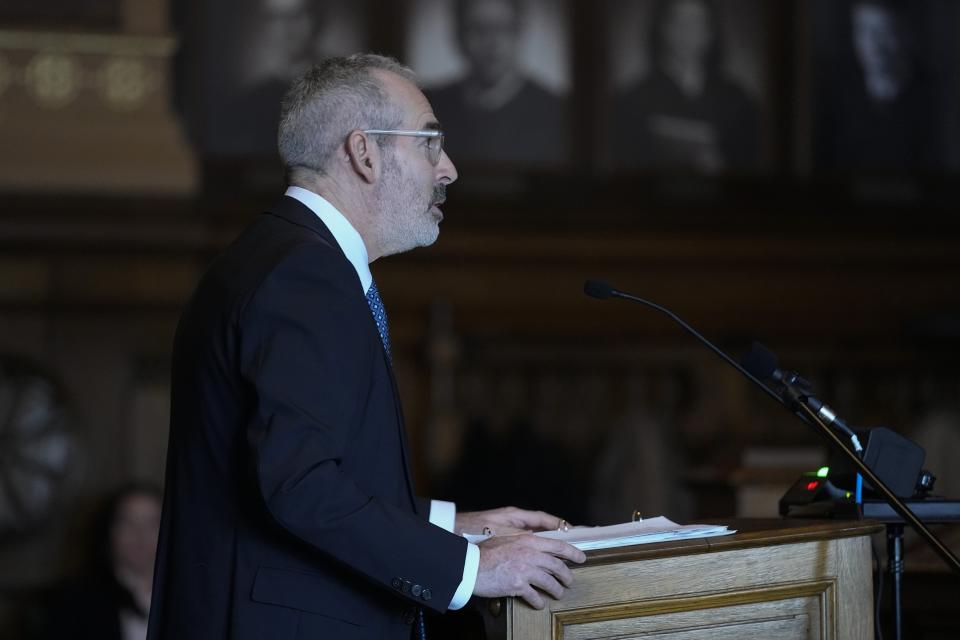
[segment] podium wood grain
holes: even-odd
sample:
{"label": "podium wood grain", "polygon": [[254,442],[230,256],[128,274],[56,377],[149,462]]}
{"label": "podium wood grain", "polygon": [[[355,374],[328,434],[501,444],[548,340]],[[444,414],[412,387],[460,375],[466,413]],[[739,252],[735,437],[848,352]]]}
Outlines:
{"label": "podium wood grain", "polygon": [[873,608],[870,534],[880,530],[879,524],[867,522],[806,522],[771,520],[742,520],[725,522],[740,532],[735,535],[588,552],[586,564],[574,568],[575,583],[560,601],[550,600],[545,610],[537,611],[515,598],[483,604],[489,638],[578,640],[593,639],[719,640],[748,638],[867,640],[873,639]]}

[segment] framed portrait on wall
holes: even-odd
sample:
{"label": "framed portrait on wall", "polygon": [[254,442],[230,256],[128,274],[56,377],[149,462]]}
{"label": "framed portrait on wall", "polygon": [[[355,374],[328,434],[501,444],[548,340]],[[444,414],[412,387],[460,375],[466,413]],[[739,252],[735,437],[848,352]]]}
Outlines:
{"label": "framed portrait on wall", "polygon": [[771,169],[774,145],[770,39],[770,4],[761,0],[610,0],[605,4],[606,58],[604,88],[601,92],[603,133],[599,138],[601,165],[615,172],[654,171],[676,171],[700,174],[751,173]]}
{"label": "framed portrait on wall", "polygon": [[194,139],[205,157],[275,156],[277,128],[282,97],[292,81],[312,63],[333,55],[344,55],[368,49],[370,37],[365,2],[354,0],[209,0],[194,4],[179,0],[179,30],[183,42],[177,61],[179,102]]}
{"label": "framed portrait on wall", "polygon": [[422,78],[425,92],[446,134],[445,146],[455,162],[494,168],[522,168],[545,169],[562,168],[570,163],[572,148],[571,94],[572,90],[572,46],[569,19],[570,6],[566,0],[409,0],[404,59]]}
{"label": "framed portrait on wall", "polygon": [[960,89],[957,79],[960,68],[960,53],[955,35],[960,24],[960,4],[949,0],[926,0],[920,3],[891,0],[811,0],[805,4],[806,72],[802,80],[809,88],[807,103],[810,123],[809,138],[800,161],[802,168],[822,173],[900,173],[937,172],[960,167]]}

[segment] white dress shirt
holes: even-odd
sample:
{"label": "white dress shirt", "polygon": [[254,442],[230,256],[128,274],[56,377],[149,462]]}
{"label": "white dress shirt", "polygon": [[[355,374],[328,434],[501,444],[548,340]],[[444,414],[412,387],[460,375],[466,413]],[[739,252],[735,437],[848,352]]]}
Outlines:
{"label": "white dress shirt", "polygon": [[[345,217],[331,204],[320,196],[308,190],[291,185],[284,194],[295,199],[315,213],[329,230],[347,258],[356,270],[364,296],[374,281],[369,268],[368,252],[361,236]],[[447,608],[453,610],[460,609],[467,603],[473,592],[478,573],[480,552],[478,546],[468,542],[468,546],[462,580]],[[456,506],[451,502],[432,500],[429,522],[453,533],[455,524]]]}

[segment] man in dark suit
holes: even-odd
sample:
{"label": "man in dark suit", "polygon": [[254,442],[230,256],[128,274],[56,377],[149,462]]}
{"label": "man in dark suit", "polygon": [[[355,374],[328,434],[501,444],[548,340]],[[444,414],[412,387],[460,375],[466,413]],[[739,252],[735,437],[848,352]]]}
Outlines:
{"label": "man in dark suit", "polygon": [[440,612],[463,606],[470,596],[518,595],[539,609],[546,594],[558,598],[573,579],[564,560],[582,562],[583,553],[567,544],[530,535],[497,536],[474,546],[457,534],[557,528],[563,522],[548,514],[510,508],[457,515],[451,505],[416,499],[410,477],[402,413],[391,365],[386,314],[367,265],[378,258],[432,243],[438,235],[445,189],[458,175],[443,149],[438,122],[408,69],[385,57],[361,55],[324,61],[296,81],[284,100],[278,145],[291,185],[285,196],[233,243],[202,278],[181,319],[174,347],[171,428],[164,504],[148,638],[152,639],[406,638],[423,630],[422,607]]}

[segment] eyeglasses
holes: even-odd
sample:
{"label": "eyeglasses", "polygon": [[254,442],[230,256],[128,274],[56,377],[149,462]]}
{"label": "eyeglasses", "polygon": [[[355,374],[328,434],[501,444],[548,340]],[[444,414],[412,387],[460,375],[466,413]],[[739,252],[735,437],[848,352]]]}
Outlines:
{"label": "eyeglasses", "polygon": [[444,135],[442,131],[434,129],[422,130],[392,130],[370,129],[362,131],[367,134],[390,135],[427,138],[426,148],[428,154],[428,158],[434,166],[438,165],[443,147]]}

